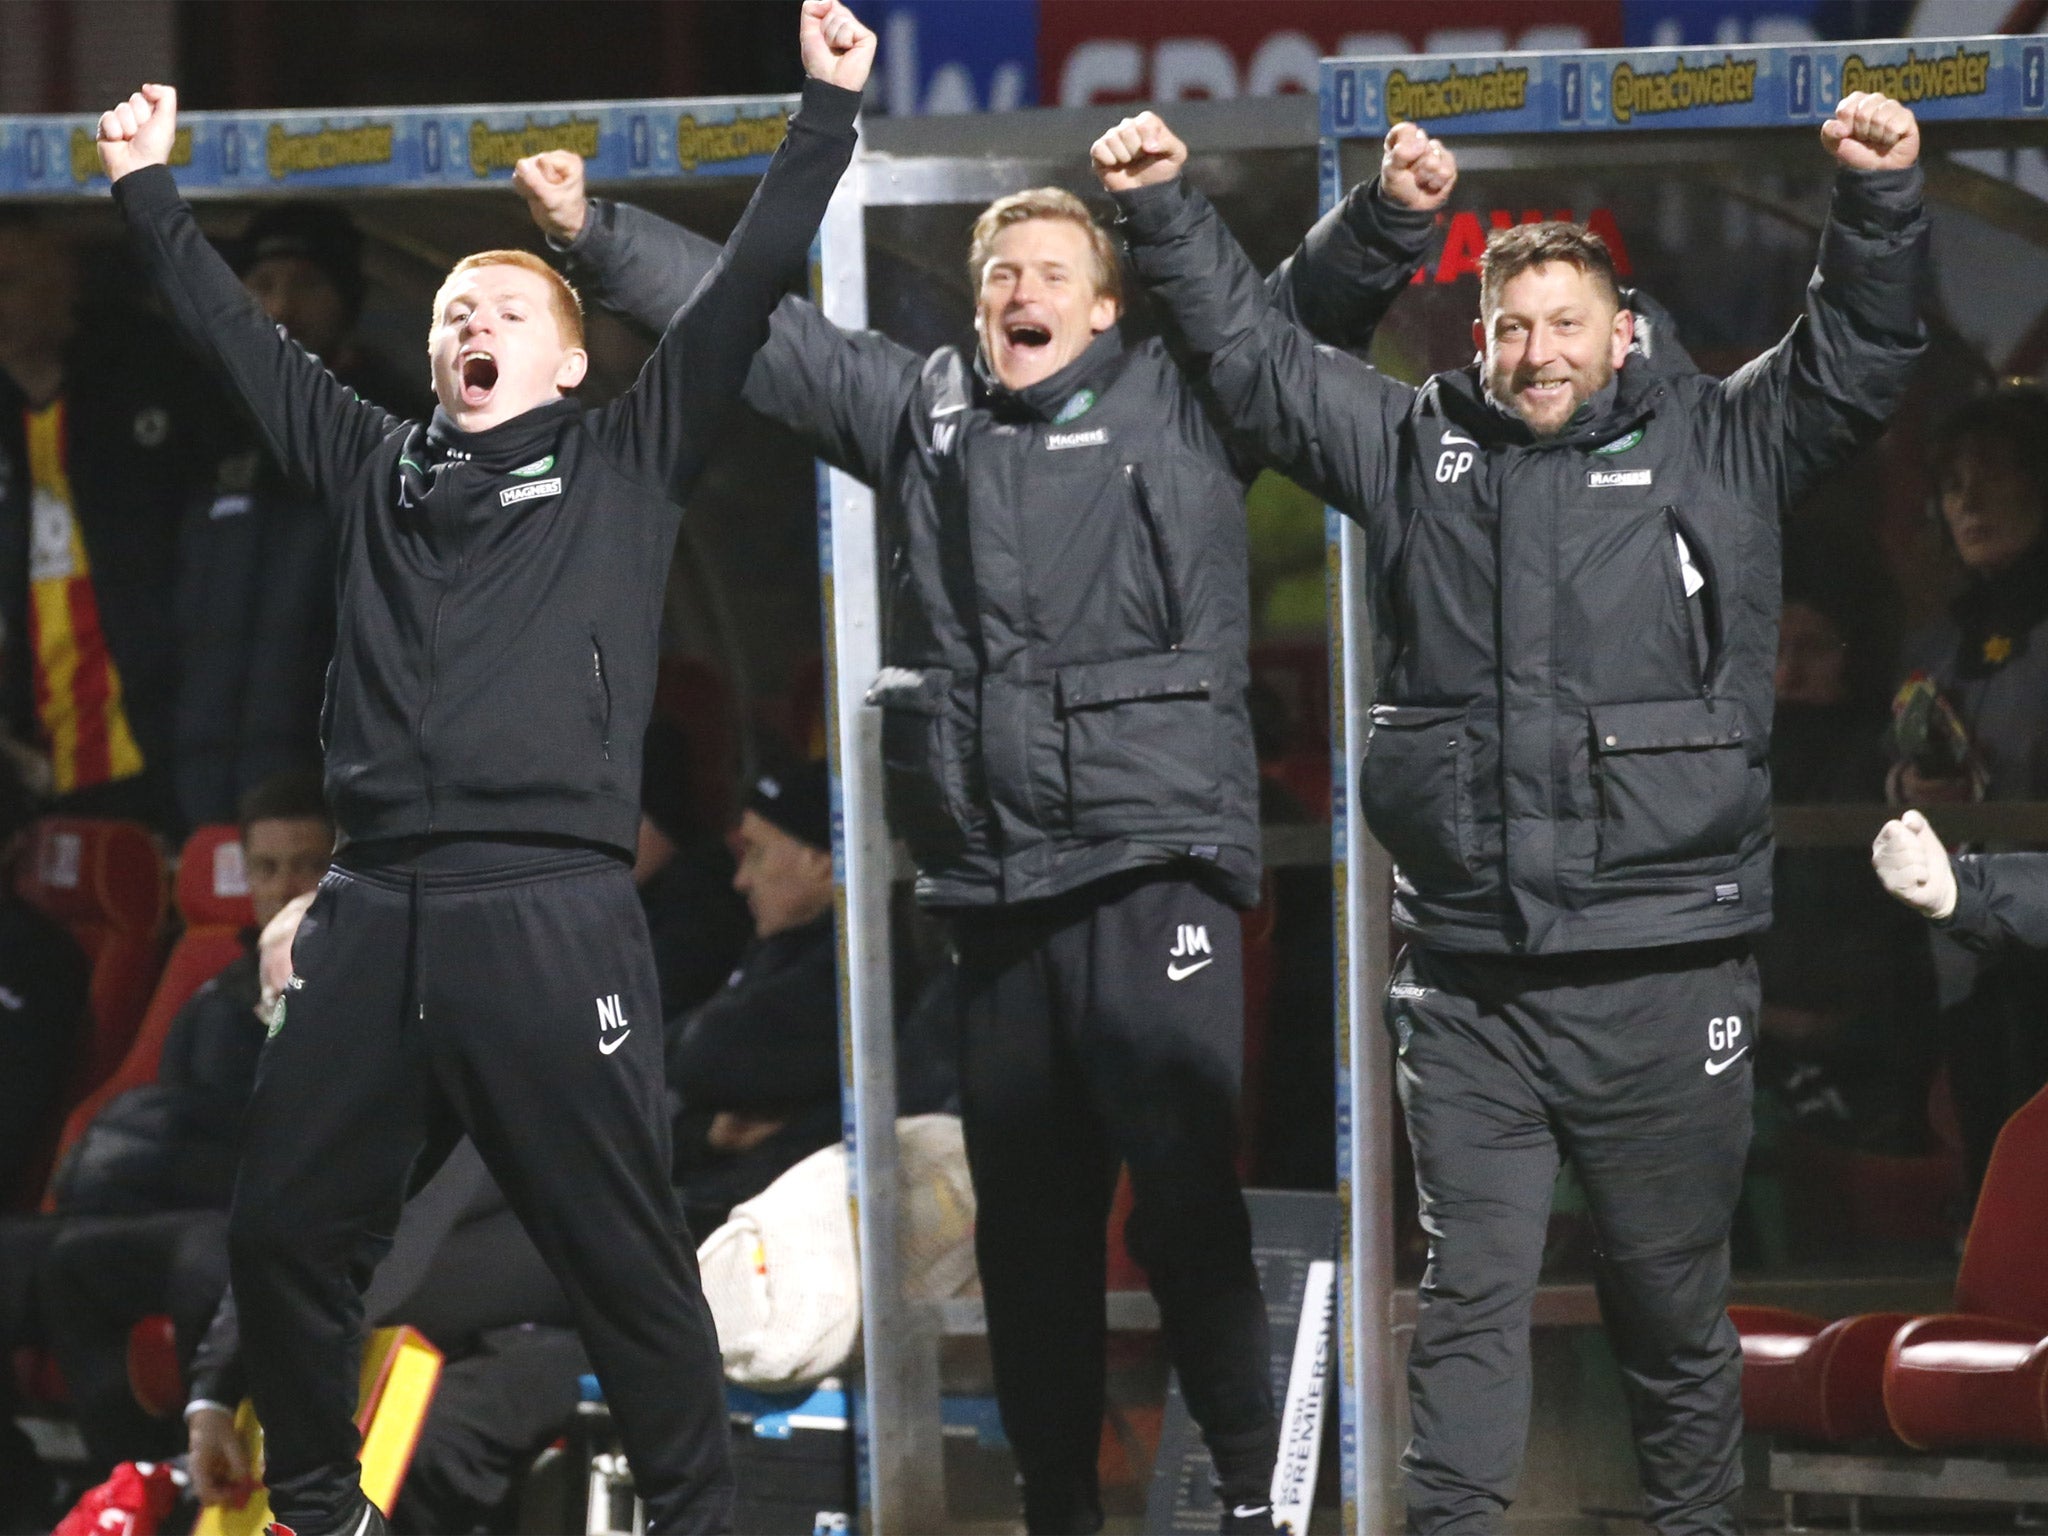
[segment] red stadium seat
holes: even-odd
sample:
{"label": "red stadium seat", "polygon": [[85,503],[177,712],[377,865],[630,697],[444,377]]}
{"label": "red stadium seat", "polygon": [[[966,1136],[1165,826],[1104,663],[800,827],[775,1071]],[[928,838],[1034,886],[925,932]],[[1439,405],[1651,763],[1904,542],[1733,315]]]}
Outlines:
{"label": "red stadium seat", "polygon": [[59,1160],[104,1105],[122,1092],[154,1081],[170,1025],[185,1002],[243,951],[243,934],[254,922],[237,828],[229,824],[198,828],[186,842],[177,873],[174,898],[185,929],[171,951],[130,1047],[117,1068],[72,1109],[55,1149]]}
{"label": "red stadium seat", "polygon": [[1884,1405],[1883,1378],[1887,1351],[1895,1333],[1912,1318],[1904,1313],[1871,1314],[1833,1321],[1773,1307],[1738,1306],[1728,1309],[1740,1335],[1743,1353],[1743,1409],[1748,1428],[1805,1440],[1837,1444],[1892,1439]]}
{"label": "red stadium seat", "polygon": [[1920,1449],[1984,1446],[2048,1449],[2048,1239],[2048,1089],[2018,1110],[2001,1133],[1993,1152],[1965,1247],[1951,1314],[1919,1319],[1900,1329],[1891,1342],[1884,1379],[1885,1402],[1893,1429],[1905,1443]]}
{"label": "red stadium seat", "polygon": [[165,862],[150,832],[136,823],[52,817],[34,825],[30,853],[17,875],[17,894],[68,929],[91,963],[90,999],[94,1035],[79,1086],[89,1090],[113,1071],[133,1039],[157,977],[167,892]]}
{"label": "red stadium seat", "polygon": [[[167,887],[164,860],[149,830],[130,822],[51,817],[31,827],[29,847],[14,876],[19,896],[63,926],[80,946],[90,964],[88,1040],[63,1107],[66,1112],[114,1071],[132,1043],[157,978],[161,958]],[[17,1198],[32,1203],[49,1172],[45,1159]]]}

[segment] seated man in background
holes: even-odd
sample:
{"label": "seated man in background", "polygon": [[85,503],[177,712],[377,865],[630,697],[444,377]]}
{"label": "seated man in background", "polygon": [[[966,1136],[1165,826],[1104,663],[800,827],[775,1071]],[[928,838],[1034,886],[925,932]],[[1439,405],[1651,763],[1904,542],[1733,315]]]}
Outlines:
{"label": "seated man in background", "polygon": [[705,1001],[725,982],[747,941],[749,924],[746,907],[733,890],[733,857],[720,839],[707,830],[691,793],[687,739],[680,725],[659,717],[650,724],[644,743],[640,829],[633,873],[649,931],[664,1019],[671,1019]]}
{"label": "seated man in background", "polygon": [[[187,508],[179,540],[175,614],[178,643],[174,773],[179,816],[186,826],[231,820],[241,794],[278,772],[321,766],[318,734],[325,670],[334,648],[332,536],[322,510],[266,453],[255,426],[237,413],[207,480]],[[422,370],[412,379],[353,337],[365,297],[361,234],[345,212],[330,205],[289,203],[258,211],[232,248],[238,273],[269,318],[358,394],[403,416],[424,416],[432,412]]]}
{"label": "seated man in background", "polygon": [[[466,1137],[406,1203],[387,1254],[378,1264],[363,1303],[370,1326],[411,1325],[445,1354],[444,1367],[390,1524],[395,1532],[445,1533],[513,1529],[507,1517],[520,1474],[574,1412],[580,1376],[589,1369],[565,1296]],[[194,1494],[205,1504],[238,1503],[253,1487],[247,1449],[233,1428],[234,1409],[246,1394],[238,1316],[231,1291],[220,1303],[187,1374],[186,1432]]]}
{"label": "seated man in background", "polygon": [[89,967],[77,945],[60,925],[15,895],[13,873],[36,809],[21,754],[0,749],[0,1207],[32,1205],[40,1190],[29,1186],[40,1179],[40,1160],[55,1133],[73,1070],[85,1042]]}
{"label": "seated man in background", "polygon": [[841,1124],[829,787],[823,763],[809,762],[756,780],[736,831],[741,852],[734,884],[752,913],[755,936],[722,990],[696,1010],[670,1019],[665,1056],[671,1103],[677,1107],[674,1138],[675,1176],[692,1232],[706,1235],[724,1221],[732,1206],[757,1194],[802,1158],[840,1138]]}
{"label": "seated man in background", "polygon": [[[166,1036],[155,1080],[114,1097],[97,1114],[52,1177],[55,1215],[16,1217],[0,1225],[0,1276],[7,1277],[0,1315],[12,1322],[0,1343],[44,1342],[55,1354],[94,1469],[177,1449],[177,1428],[149,1418],[132,1398],[127,1369],[127,1338],[133,1323],[147,1315],[171,1314],[182,1359],[191,1356],[226,1285],[225,1222],[235,1171],[242,1114],[252,1089],[266,1028],[256,1015],[257,971],[253,944],[181,1007]],[[286,774],[256,787],[244,798],[241,831],[251,901],[259,929],[290,900],[314,888],[331,855],[333,836],[316,774]]]}
{"label": "seated man in background", "polygon": [[[30,1187],[63,1109],[72,1071],[84,1043],[89,972],[85,958],[66,930],[15,895],[12,872],[35,808],[20,762],[13,751],[0,750],[0,1203],[32,1205],[37,1192]],[[34,1216],[0,1216],[0,1531],[36,1529],[49,1479],[37,1464],[31,1444],[11,1422],[12,1374],[6,1354],[25,1324],[33,1292],[33,1255],[4,1240],[14,1225],[35,1222]]]}

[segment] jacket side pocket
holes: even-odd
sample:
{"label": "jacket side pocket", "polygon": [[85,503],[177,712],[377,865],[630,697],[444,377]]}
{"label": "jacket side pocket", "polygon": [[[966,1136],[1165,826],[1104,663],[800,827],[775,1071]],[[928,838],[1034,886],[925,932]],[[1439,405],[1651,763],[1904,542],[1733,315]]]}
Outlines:
{"label": "jacket side pocket", "polygon": [[948,668],[886,668],[867,692],[866,702],[881,709],[885,812],[890,829],[916,850],[955,847],[965,840],[967,817],[962,752],[950,714],[953,671]]}
{"label": "jacket side pocket", "polygon": [[1465,726],[1466,706],[1381,705],[1374,706],[1360,781],[1360,800],[1370,829],[1392,857],[1403,877],[1419,891],[1437,894],[1471,885],[1470,848],[1469,755]]}

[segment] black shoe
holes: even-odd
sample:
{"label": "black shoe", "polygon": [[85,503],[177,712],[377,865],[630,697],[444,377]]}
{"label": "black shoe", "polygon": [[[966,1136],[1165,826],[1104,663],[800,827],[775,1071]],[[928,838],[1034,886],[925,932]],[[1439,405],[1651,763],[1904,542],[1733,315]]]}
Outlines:
{"label": "black shoe", "polygon": [[1275,1531],[1273,1507],[1269,1501],[1246,1504],[1232,1504],[1226,1500],[1223,1505],[1223,1513],[1218,1530],[1223,1533],[1259,1533],[1264,1536]]}

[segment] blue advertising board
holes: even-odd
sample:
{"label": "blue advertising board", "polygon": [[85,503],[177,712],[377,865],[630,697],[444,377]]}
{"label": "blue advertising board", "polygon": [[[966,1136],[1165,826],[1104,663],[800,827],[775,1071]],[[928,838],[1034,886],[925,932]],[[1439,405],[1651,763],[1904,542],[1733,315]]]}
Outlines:
{"label": "blue advertising board", "polygon": [[1421,59],[1323,61],[1322,134],[1338,138],[1376,136],[1399,120],[1466,133],[1526,134],[1797,126],[1827,118],[1841,96],[1858,91],[1879,91],[1905,103],[1925,120],[2022,118],[2048,113],[2048,39],[2028,36],[1486,55]]}
{"label": "blue advertising board", "polygon": [[[252,195],[332,188],[447,188],[507,181],[516,159],[548,149],[571,148],[586,158],[593,181],[759,176],[784,135],[796,98],[759,97],[508,106],[442,107],[346,113],[294,112],[183,113],[171,158],[181,189],[190,194]],[[106,185],[96,150],[96,116],[0,117],[0,196],[74,196]]]}

